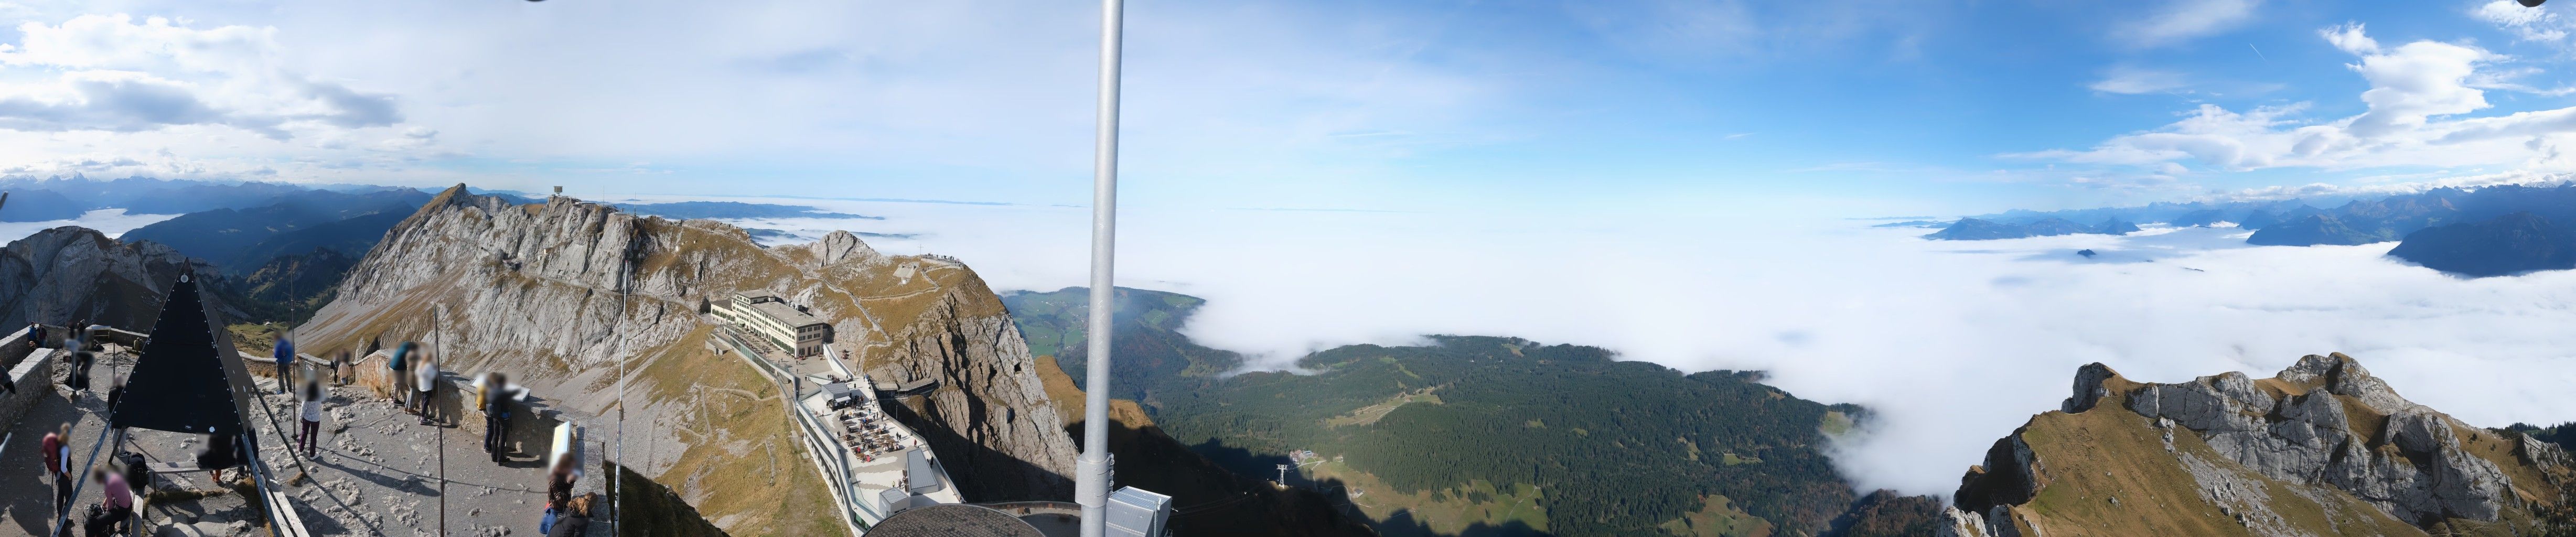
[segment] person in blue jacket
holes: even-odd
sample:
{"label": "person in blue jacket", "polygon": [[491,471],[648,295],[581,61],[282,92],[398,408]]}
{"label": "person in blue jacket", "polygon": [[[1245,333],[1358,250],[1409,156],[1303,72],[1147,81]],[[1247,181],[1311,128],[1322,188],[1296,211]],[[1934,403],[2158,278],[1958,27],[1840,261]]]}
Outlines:
{"label": "person in blue jacket", "polygon": [[284,394],[292,393],[295,352],[291,339],[291,330],[280,332],[274,348],[273,357],[277,365],[279,393]]}

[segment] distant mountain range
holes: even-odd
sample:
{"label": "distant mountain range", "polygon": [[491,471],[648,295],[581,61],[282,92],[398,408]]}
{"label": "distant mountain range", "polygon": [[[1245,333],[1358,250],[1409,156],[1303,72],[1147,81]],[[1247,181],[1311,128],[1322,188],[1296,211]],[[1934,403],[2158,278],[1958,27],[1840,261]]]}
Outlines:
{"label": "distant mountain range", "polygon": [[683,219],[803,218],[829,218],[880,219],[884,217],[830,212],[809,206],[762,204],[734,202],[689,201],[652,204],[615,204],[620,209],[634,214]]}
{"label": "distant mountain range", "polygon": [[2468,189],[2448,188],[2368,199],[2352,199],[2327,210],[2304,200],[2227,202],[2158,203],[2143,206],[2042,212],[2016,211],[1964,218],[1927,237],[1952,240],[1986,240],[2062,234],[2075,219],[2108,219],[2114,221],[2156,223],[2180,227],[2231,224],[2256,231],[2245,240],[2250,244],[2269,246],[2357,245],[2402,241],[2389,255],[2449,273],[2476,277],[2576,268],[2576,183],[2544,186],[2504,185]]}
{"label": "distant mountain range", "polygon": [[[78,178],[0,180],[0,188],[11,195],[0,221],[46,221],[74,219],[96,209],[122,208],[129,214],[174,214],[179,216],[132,230],[120,237],[127,241],[148,241],[169,245],[187,256],[204,259],[232,277],[247,277],[267,269],[272,280],[336,282],[348,263],[298,261],[265,269],[271,262],[291,257],[306,257],[319,248],[349,259],[362,258],[391,229],[432,198],[432,192],[413,188],[343,184],[310,186],[277,183],[168,180],[135,177],[106,180]],[[827,212],[811,206],[696,201],[670,203],[617,205],[630,213],[684,219],[778,218],[793,217],[878,219],[883,217]],[[515,205],[543,202],[522,193],[496,190],[483,193]],[[314,297],[298,291],[292,299],[307,302]],[[795,238],[779,231],[780,238]]]}
{"label": "distant mountain range", "polygon": [[2141,230],[2134,223],[2116,219],[2108,220],[2096,225],[2086,226],[2062,218],[2049,217],[2027,222],[2010,223],[1971,218],[1964,218],[1945,227],[1940,231],[1923,236],[1928,239],[1941,240],[1985,240],[2080,234],[2098,234],[2123,235]]}
{"label": "distant mountain range", "polygon": [[351,258],[363,257],[394,225],[417,210],[432,195],[413,189],[389,189],[363,193],[349,193],[321,190],[304,190],[271,197],[268,204],[243,209],[221,208],[190,213],[128,231],[121,239],[128,241],[145,240],[169,245],[192,257],[204,258],[229,274],[248,274],[279,255],[302,253],[325,247]]}
{"label": "distant mountain range", "polygon": [[122,208],[129,214],[179,214],[223,208],[248,208],[272,204],[279,196],[319,190],[358,192],[392,190],[397,188],[365,185],[296,185],[279,183],[167,180],[135,177],[107,180],[74,177],[53,179],[0,179],[0,191],[11,192],[10,202],[5,210],[0,210],[0,221],[27,222],[71,219],[93,209]]}

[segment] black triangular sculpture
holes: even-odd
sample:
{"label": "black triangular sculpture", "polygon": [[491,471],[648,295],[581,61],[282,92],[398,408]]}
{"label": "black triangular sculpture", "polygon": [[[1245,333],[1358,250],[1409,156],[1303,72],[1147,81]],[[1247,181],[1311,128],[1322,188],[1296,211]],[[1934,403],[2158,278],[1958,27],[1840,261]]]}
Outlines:
{"label": "black triangular sculpture", "polygon": [[213,304],[200,295],[197,279],[185,274],[173,285],[142,352],[128,378],[119,403],[109,417],[112,426],[192,433],[242,433],[252,384]]}

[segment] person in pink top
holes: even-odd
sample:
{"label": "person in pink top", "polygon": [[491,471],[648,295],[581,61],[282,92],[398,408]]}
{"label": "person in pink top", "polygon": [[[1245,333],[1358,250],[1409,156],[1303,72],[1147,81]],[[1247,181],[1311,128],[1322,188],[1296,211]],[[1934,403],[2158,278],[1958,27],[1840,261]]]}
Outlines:
{"label": "person in pink top", "polygon": [[92,481],[103,485],[101,505],[90,513],[83,526],[85,534],[93,536],[113,535],[121,532],[133,513],[133,496],[130,486],[121,472],[112,471],[106,464],[93,466],[90,473]]}

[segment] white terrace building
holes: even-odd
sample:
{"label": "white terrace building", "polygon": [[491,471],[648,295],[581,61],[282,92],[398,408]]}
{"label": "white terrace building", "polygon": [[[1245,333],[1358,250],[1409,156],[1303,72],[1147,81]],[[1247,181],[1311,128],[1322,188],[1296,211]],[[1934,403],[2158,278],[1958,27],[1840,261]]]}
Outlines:
{"label": "white terrace building", "polygon": [[820,355],[831,335],[831,326],[799,308],[791,306],[780,297],[765,293],[758,294],[738,292],[732,294],[728,302],[711,304],[708,310],[719,318],[759,335],[781,349],[788,349],[799,357]]}

